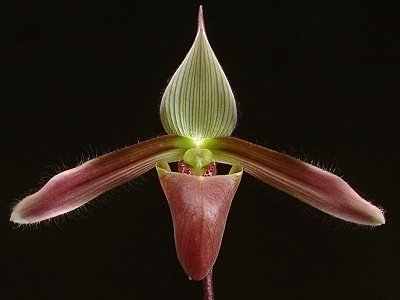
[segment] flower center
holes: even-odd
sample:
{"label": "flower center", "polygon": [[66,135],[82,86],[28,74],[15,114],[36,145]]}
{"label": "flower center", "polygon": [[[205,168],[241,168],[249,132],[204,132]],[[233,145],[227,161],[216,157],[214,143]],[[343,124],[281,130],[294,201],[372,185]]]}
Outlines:
{"label": "flower center", "polygon": [[[203,176],[207,177],[210,176],[215,176],[217,173],[216,163],[214,162],[212,162],[206,166],[206,168],[201,169],[204,170],[205,170],[202,175]],[[181,173],[191,175],[196,175],[191,171],[192,167],[187,164],[182,160],[178,162],[178,173]]]}

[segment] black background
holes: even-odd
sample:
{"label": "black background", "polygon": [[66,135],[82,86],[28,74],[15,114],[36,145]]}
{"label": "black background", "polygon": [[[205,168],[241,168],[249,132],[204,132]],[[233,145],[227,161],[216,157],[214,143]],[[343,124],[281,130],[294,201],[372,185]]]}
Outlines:
{"label": "black background", "polygon": [[[398,130],[399,72],[398,9],[377,1],[274,2],[260,5],[203,1],[208,38],[231,83],[240,106],[241,116],[234,135],[321,165],[344,177],[358,192],[386,210],[387,224],[373,229],[347,224],[332,218],[246,175],[233,202],[220,254],[214,269],[216,299],[398,299],[400,295],[399,267]],[[196,29],[197,1],[165,2],[37,1],[18,1],[1,7],[1,54],[2,142],[0,243],[0,298],[8,299],[202,299],[201,283],[189,281],[176,258],[169,210],[154,170],[124,188],[119,188],[88,205],[77,215],[33,228],[17,228],[8,221],[10,206],[25,193],[37,188],[59,169],[74,166],[81,160],[164,133],[157,113],[161,92],[191,45]]]}

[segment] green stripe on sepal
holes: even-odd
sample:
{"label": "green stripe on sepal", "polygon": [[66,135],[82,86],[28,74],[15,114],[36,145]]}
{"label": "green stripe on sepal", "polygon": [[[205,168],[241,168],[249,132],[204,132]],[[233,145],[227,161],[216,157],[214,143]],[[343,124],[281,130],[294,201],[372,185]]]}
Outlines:
{"label": "green stripe on sepal", "polygon": [[194,42],[186,57],[173,76],[168,85],[163,95],[160,108],[160,115],[163,126],[167,133],[193,137],[198,139],[222,136],[229,136],[235,128],[237,119],[237,112],[234,96],[227,79],[217,59],[210,46],[206,36],[201,6],[199,12],[197,35]]}

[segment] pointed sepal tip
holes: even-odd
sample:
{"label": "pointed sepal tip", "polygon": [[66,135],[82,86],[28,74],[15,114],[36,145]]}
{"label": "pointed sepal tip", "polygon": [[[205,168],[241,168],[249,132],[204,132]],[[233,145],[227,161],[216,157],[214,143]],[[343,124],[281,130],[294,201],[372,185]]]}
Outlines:
{"label": "pointed sepal tip", "polygon": [[196,36],[192,46],[183,61],[174,74],[168,84],[162,97],[160,108],[160,115],[162,124],[165,130],[169,134],[175,134],[195,138],[208,138],[220,136],[230,136],[236,126],[237,118],[237,112],[235,99],[232,90],[226,77],[210,45],[206,35],[205,30],[202,7],[200,5],[198,17],[198,28]]}

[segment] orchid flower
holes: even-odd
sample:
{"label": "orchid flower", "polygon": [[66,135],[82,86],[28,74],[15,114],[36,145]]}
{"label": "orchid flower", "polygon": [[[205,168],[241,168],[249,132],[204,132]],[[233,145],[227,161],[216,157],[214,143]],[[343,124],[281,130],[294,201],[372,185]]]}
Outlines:
{"label": "orchid flower", "polygon": [[[381,210],[362,198],[342,179],[327,171],[292,157],[231,136],[237,121],[236,103],[229,83],[207,39],[203,18],[202,8],[200,6],[197,32],[193,45],[169,82],[162,97],[160,109],[161,122],[167,134],[100,156],[53,177],[37,192],[21,200],[13,209],[10,220],[21,225],[40,222],[74,210],[104,193],[135,178],[155,167],[170,208],[173,222],[176,249],[178,258],[188,276],[195,280],[201,280],[207,276],[215,263],[220,247],[230,206],[244,172],[328,214],[346,221],[372,226],[384,224],[385,220]],[[217,175],[218,163],[228,164],[232,167],[228,174]],[[171,170],[172,163],[177,163],[175,171]]]}

